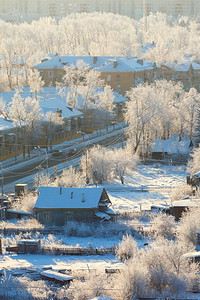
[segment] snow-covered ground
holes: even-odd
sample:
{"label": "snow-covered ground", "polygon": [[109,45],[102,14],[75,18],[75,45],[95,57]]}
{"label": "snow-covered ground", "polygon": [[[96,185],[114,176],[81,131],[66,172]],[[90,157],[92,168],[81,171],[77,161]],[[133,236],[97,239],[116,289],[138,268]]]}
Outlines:
{"label": "snow-covered ground", "polygon": [[139,165],[136,170],[129,175],[125,177],[125,184],[123,185],[116,181],[116,183],[112,185],[104,185],[110,197],[111,201],[113,205],[113,209],[121,211],[126,211],[141,210],[149,209],[152,204],[156,205],[165,204],[171,204],[171,200],[170,196],[173,188],[176,188],[181,185],[185,183],[186,179],[186,166],[171,166],[161,165],[155,164],[157,165]]}
{"label": "snow-covered ground", "polygon": [[[172,189],[183,184],[185,181],[186,173],[185,166],[166,166],[156,164],[158,165],[139,165],[132,173],[125,177],[125,184],[123,185],[118,181],[112,184],[103,184],[109,195],[115,210],[124,211],[130,211],[142,209],[148,209],[153,204],[159,204],[170,203],[170,196]],[[0,264],[1,268],[5,268],[10,267],[14,268],[34,266],[37,267],[43,265],[47,266],[62,267],[64,268],[72,265],[76,268],[88,268],[88,264],[92,268],[98,268],[102,266],[116,264],[117,262],[116,258],[112,255],[104,256],[94,256],[82,257],[45,255],[18,255],[5,253],[0,260]],[[96,248],[117,246],[121,239],[121,237],[115,236],[111,238],[85,237],[85,238],[57,236],[56,240],[62,239],[63,243],[74,246],[79,245],[82,247],[96,247]],[[138,241],[141,247],[144,243],[143,239]]]}

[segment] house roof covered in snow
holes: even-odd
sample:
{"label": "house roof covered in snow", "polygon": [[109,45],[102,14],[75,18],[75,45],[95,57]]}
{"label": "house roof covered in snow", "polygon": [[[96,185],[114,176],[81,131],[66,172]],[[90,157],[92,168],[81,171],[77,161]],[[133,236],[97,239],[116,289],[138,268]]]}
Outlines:
{"label": "house roof covered in snow", "polygon": [[146,69],[153,69],[155,65],[154,63],[148,62],[137,57],[123,57],[91,56],[55,56],[54,58],[44,61],[37,65],[33,66],[33,68],[38,69],[62,69],[66,66],[70,66],[72,65],[76,66],[78,60],[82,60],[91,67],[89,68],[96,69],[102,72],[129,72],[138,71]]}
{"label": "house roof covered in snow", "polygon": [[53,209],[93,209],[97,208],[101,198],[103,192],[104,192],[108,200],[106,201],[110,202],[107,194],[104,188],[70,188],[50,187],[40,187],[38,191],[39,191],[39,195],[34,208],[37,209],[42,209],[46,208]]}
{"label": "house roof covered in snow", "polygon": [[200,64],[199,64],[195,62],[189,61],[185,63],[162,63],[161,65],[169,68],[175,70],[173,71],[182,72],[188,72],[191,67],[195,70],[200,70]]}
{"label": "house roof covered in snow", "polygon": [[[41,92],[38,93],[37,96],[40,106],[45,115],[48,111],[56,113],[57,109],[61,110],[62,112],[62,117],[67,119],[70,118],[80,116],[83,114],[75,108],[67,107],[65,99],[59,95],[58,94],[55,87],[50,88],[48,87],[44,87]],[[2,92],[0,93],[0,97],[2,97],[3,101],[9,104],[14,96],[16,91],[14,90],[12,91],[6,92]],[[24,87],[22,91],[19,92],[22,98],[33,97],[34,95],[30,90],[30,88],[26,87]],[[11,126],[13,122],[10,122]],[[8,126],[9,125],[9,121],[7,125]]]}
{"label": "house roof covered in snow", "polygon": [[0,132],[3,131],[12,129],[16,127],[16,126],[13,125],[12,121],[9,120],[5,118],[0,116]]}
{"label": "house roof covered in snow", "polygon": [[154,141],[153,152],[158,152],[172,154],[188,154],[189,151],[191,146],[191,140],[183,138],[179,141],[179,136],[177,135],[173,135],[169,138],[171,139],[164,140],[160,140],[158,139]]}

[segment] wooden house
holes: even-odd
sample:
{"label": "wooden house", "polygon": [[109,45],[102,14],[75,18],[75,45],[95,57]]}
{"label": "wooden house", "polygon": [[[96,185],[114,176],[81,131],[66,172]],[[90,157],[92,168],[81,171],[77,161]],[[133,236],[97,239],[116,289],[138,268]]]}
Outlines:
{"label": "wooden house", "polygon": [[152,159],[168,159],[171,161],[185,161],[188,159],[189,153],[191,150],[193,145],[191,140],[184,137],[180,137],[179,135],[174,134],[172,135],[171,135],[169,139],[163,140],[165,139],[158,139],[154,141],[153,149],[152,154]]}
{"label": "wooden house", "polygon": [[38,191],[39,191],[39,195],[34,208],[36,215],[37,220],[41,223],[47,225],[64,226],[67,222],[72,221],[84,221],[107,220],[111,220],[115,219],[115,215],[113,211],[107,206],[111,206],[111,202],[107,193],[104,188],[73,188],[51,187],[40,187]]}
{"label": "wooden house", "polygon": [[180,220],[181,216],[182,216],[183,212],[185,212],[190,209],[195,207],[199,207],[200,205],[200,200],[195,197],[187,197],[182,200],[180,200],[174,201],[172,206],[171,207],[171,214],[174,215],[176,221]]}

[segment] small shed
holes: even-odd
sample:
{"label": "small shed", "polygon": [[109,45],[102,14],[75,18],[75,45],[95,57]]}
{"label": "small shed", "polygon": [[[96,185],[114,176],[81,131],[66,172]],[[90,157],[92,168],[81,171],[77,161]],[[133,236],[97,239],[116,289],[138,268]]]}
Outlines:
{"label": "small shed", "polygon": [[31,240],[22,240],[18,241],[18,246],[17,244],[18,249],[18,253],[23,254],[28,253],[33,254],[38,253],[38,252],[40,248],[40,240],[33,240],[29,239]]}
{"label": "small shed", "polygon": [[49,225],[64,226],[67,222],[72,221],[94,221],[99,219],[104,220],[111,220],[113,217],[113,211],[109,211],[108,206],[110,206],[111,202],[107,193],[104,188],[98,188],[94,187],[88,188],[71,188],[49,187],[40,187],[38,191],[39,193],[34,209],[35,211],[37,220],[42,224]]}
{"label": "small shed", "polygon": [[183,212],[185,212],[189,209],[195,207],[199,207],[200,205],[200,200],[196,198],[192,198],[186,197],[185,199],[181,200],[174,201],[171,207],[171,214],[175,216],[175,220],[179,221],[181,217]]}
{"label": "small shed", "polygon": [[65,283],[69,283],[75,278],[66,274],[60,273],[56,271],[52,270],[47,270],[42,272],[41,271],[40,275],[42,279],[46,279],[52,281],[53,281],[64,284]]}
{"label": "small shed", "polygon": [[186,253],[183,255],[182,256],[183,259],[187,259],[191,261],[191,262],[200,263],[200,251],[196,251],[192,252]]}
{"label": "small shed", "polygon": [[11,219],[15,218],[19,220],[23,218],[23,217],[28,218],[33,217],[33,214],[30,212],[20,211],[11,209],[7,209],[6,212],[6,217],[7,219]]}
{"label": "small shed", "polygon": [[191,140],[184,137],[180,137],[179,135],[171,135],[169,139],[164,140],[160,139],[155,140],[154,142],[152,154],[152,159],[161,159],[159,160],[166,158],[166,157],[172,159],[186,160],[193,145]]}

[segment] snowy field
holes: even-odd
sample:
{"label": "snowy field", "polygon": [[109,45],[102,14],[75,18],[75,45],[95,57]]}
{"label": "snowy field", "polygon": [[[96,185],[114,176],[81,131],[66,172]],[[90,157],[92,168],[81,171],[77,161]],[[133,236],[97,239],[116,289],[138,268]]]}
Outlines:
{"label": "snowy field", "polygon": [[118,182],[113,185],[105,185],[106,190],[107,190],[113,205],[113,209],[121,211],[126,211],[141,210],[149,209],[152,204],[156,205],[163,204],[171,204],[171,200],[170,196],[173,189],[178,187],[186,182],[186,175],[187,175],[185,166],[176,166],[154,165],[139,165],[135,171],[133,171],[131,175],[125,177],[125,183],[123,186]]}

